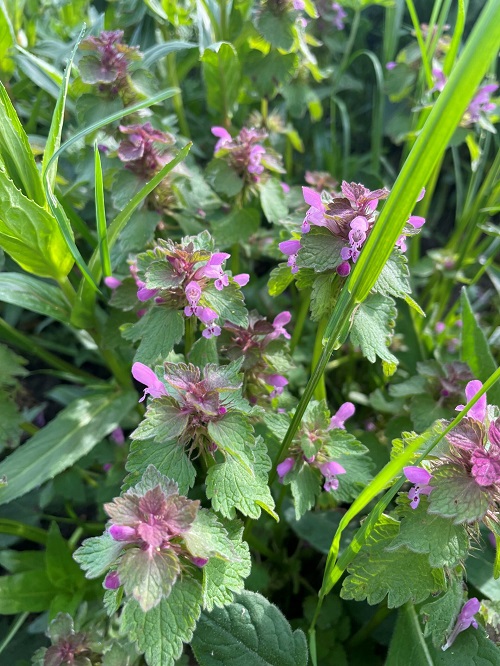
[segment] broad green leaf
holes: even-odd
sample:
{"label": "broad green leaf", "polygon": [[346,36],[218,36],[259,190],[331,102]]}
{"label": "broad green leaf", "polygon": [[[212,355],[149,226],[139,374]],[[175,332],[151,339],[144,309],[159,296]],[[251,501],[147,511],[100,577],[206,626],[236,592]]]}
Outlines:
{"label": "broad green leaf", "polygon": [[253,209],[235,209],[229,215],[225,215],[221,220],[212,221],[211,225],[213,238],[218,249],[222,250],[230,247],[236,243],[245,243],[258,230],[260,221],[260,216],[257,210]]}
{"label": "broad green leaf", "polygon": [[246,327],[248,324],[248,314],[244,304],[244,300],[242,292],[235,283],[230,282],[229,286],[225,287],[222,291],[218,291],[214,285],[208,285],[203,291],[200,303],[209,307],[219,314],[219,320],[222,322],[226,320],[238,326]]}
{"label": "broad green leaf", "polygon": [[306,639],[302,631],[298,629],[293,632],[288,622],[279,609],[258,593],[245,591],[236,596],[233,603],[223,608],[216,608],[210,613],[202,612],[192,643],[194,654],[200,666],[306,666],[308,660]]}
{"label": "broad green leaf", "polygon": [[42,612],[48,609],[54,597],[58,594],[59,590],[51,583],[45,571],[41,570],[36,570],[0,577],[0,615],[8,615],[27,612]]}
{"label": "broad green leaf", "polygon": [[271,296],[278,296],[293,282],[294,276],[291,272],[291,270],[286,263],[281,263],[271,271],[271,272],[268,284],[268,291]]}
{"label": "broad green leaf", "polygon": [[164,307],[153,307],[135,324],[122,326],[122,334],[125,339],[135,341],[140,340],[139,346],[134,357],[135,361],[141,362],[148,366],[152,367],[159,361],[163,361],[173,348],[181,339],[184,333],[184,319],[181,313]]}
{"label": "broad green leaf", "polygon": [[428,510],[430,514],[436,514],[445,518],[453,518],[454,524],[472,523],[483,518],[489,508],[489,500],[488,489],[478,485],[473,477],[468,474],[466,470],[456,464],[443,464],[433,474],[430,484],[434,489],[429,496],[429,506]]}
{"label": "broad green leaf", "polygon": [[218,364],[218,357],[216,341],[214,337],[207,339],[201,336],[194,344],[189,353],[188,358],[189,362],[201,368],[208,364]]}
{"label": "broad green leaf", "polygon": [[[475,377],[483,382],[496,370],[497,366],[488,344],[486,337],[480,325],[476,319],[469,300],[465,286],[461,293],[462,324],[460,353],[461,359],[468,364]],[[496,383],[488,392],[489,404],[500,404],[500,383]]]}
{"label": "broad green leaf", "polygon": [[45,568],[45,553],[42,551],[35,551],[25,550],[21,551],[17,550],[10,550],[7,549],[0,551],[0,565],[7,570],[10,574],[21,573],[27,571],[31,571]]}
{"label": "broad green leaf", "polygon": [[133,408],[136,400],[136,392],[122,393],[101,392],[88,395],[71,403],[48,424],[0,463],[0,477],[4,475],[8,478],[8,485],[0,489],[0,504],[6,503],[27,493],[72,465],[87,453],[108,434],[117,428],[124,415]]}
{"label": "broad green leaf", "polygon": [[[203,558],[219,557],[226,560],[237,560],[238,558],[236,551],[228,535],[228,531],[215,514],[207,509],[199,509],[195,519],[188,530],[183,536],[186,546],[191,554],[196,557]],[[236,524],[238,528],[241,523],[228,524],[230,525]]]}
{"label": "broad green leaf", "polygon": [[405,499],[401,498],[398,508],[398,515],[402,518],[399,533],[394,540],[388,547],[389,551],[406,548],[416,553],[428,554],[431,567],[454,567],[467,557],[469,545],[469,540],[466,530],[463,526],[454,524],[452,520],[427,513],[428,503],[426,497],[421,497],[418,508],[413,510]]}
{"label": "broad green leaf", "polygon": [[370,362],[374,363],[377,356],[389,364],[397,364],[398,360],[388,349],[393,334],[396,312],[393,299],[380,294],[371,294],[359,306],[355,312],[350,336],[352,344],[360,347],[363,354]]}
{"label": "broad green leaf", "polygon": [[218,194],[229,197],[235,196],[243,189],[243,181],[225,160],[218,158],[214,158],[208,165],[205,172],[205,176],[207,181]]}
{"label": "broad green leaf", "polygon": [[436,600],[422,606],[420,610],[420,614],[424,622],[424,637],[430,637],[434,647],[439,648],[445,644],[449,633],[452,629],[456,619],[463,604],[464,598],[463,584],[461,579],[454,578],[446,592]]}
{"label": "broad green leaf", "polygon": [[189,419],[189,415],[182,413],[180,409],[173,403],[171,398],[165,397],[160,397],[150,401],[148,405],[146,413],[141,423],[131,435],[131,439],[142,440],[146,440],[151,438],[160,443],[177,438],[185,429]]}
{"label": "broad green leaf", "polygon": [[123,584],[126,594],[133,597],[139,604],[143,612],[149,611],[159,604],[164,597],[168,597],[181,571],[179,559],[173,550],[166,549],[151,553],[147,550],[135,547],[126,551],[120,560],[117,569],[120,579]]}
{"label": "broad green leaf", "polygon": [[41,277],[53,278],[57,280],[65,278],[73,266],[73,258],[68,250],[63,236],[60,231],[55,219],[34,201],[27,198],[15,185],[0,164],[0,246],[24,269]]}
{"label": "broad green leaf", "polygon": [[335,269],[342,261],[340,254],[341,249],[345,246],[345,241],[335,236],[326,228],[313,226],[308,234],[303,234],[301,238],[301,248],[298,253],[297,264],[300,267],[314,269],[316,273]]}
{"label": "broad green leaf", "polygon": [[3,2],[0,5],[0,70],[2,77],[11,75],[14,70],[14,62],[12,58],[12,50],[15,44],[15,32],[7,12],[7,9]]}
{"label": "broad green leaf", "polygon": [[269,222],[277,224],[283,220],[288,215],[288,208],[285,201],[285,195],[282,187],[279,181],[275,178],[270,178],[262,184],[259,189],[261,205],[265,216]]}
{"label": "broad green leaf", "polygon": [[73,555],[74,559],[81,567],[84,570],[86,577],[90,579],[99,577],[106,572],[115,562],[123,547],[123,542],[115,541],[106,533],[98,537],[93,537],[86,539]]}
{"label": "broad green leaf", "polygon": [[169,596],[161,601],[159,605],[144,614],[136,600],[129,601],[124,608],[121,621],[121,633],[129,640],[135,642],[140,652],[144,654],[147,666],[173,666],[182,653],[183,644],[191,641],[195,625],[200,613],[202,592],[200,584],[186,575],[175,584]]}
{"label": "broad green leaf", "polygon": [[180,41],[171,41],[161,44],[157,44],[144,51],[144,56],[142,60],[142,64],[149,69],[152,64],[165,57],[170,53],[187,49],[198,48],[198,44]]}
{"label": "broad green leaf", "polygon": [[285,477],[285,483],[290,483],[291,487],[291,491],[294,499],[296,521],[310,509],[315,505],[317,498],[321,491],[321,476],[318,469],[306,463],[300,465]]}
{"label": "broad green leaf", "polygon": [[5,166],[6,173],[17,189],[21,190],[24,196],[42,207],[46,205],[46,201],[40,177],[29,141],[5,88],[0,81],[0,154],[1,160]]}
{"label": "broad green leaf", "polygon": [[444,588],[444,577],[441,569],[431,569],[427,556],[404,549],[393,551],[386,550],[400,531],[398,522],[386,516],[382,516],[376,526],[371,532],[366,543],[348,568],[348,575],[342,586],[341,598],[359,601],[365,600],[371,605],[379,604],[387,595],[387,604],[389,608],[399,607],[409,601],[419,603]]}
{"label": "broad green leaf", "polygon": [[231,118],[238,97],[241,74],[241,68],[237,53],[231,43],[219,42],[206,49],[201,58],[203,73],[206,89],[206,98],[208,106],[221,114],[224,119]]}
{"label": "broad green leaf", "polygon": [[406,257],[399,249],[395,249],[383,267],[381,272],[373,288],[373,291],[405,300],[405,296],[411,293],[411,288],[409,278],[409,271]]}
{"label": "broad green leaf", "polygon": [[337,299],[339,290],[341,286],[335,273],[326,273],[316,277],[312,286],[311,295],[311,319],[314,321],[319,321],[330,314],[334,306]]}
{"label": "broad green leaf", "polygon": [[158,471],[166,476],[175,480],[179,487],[179,492],[184,495],[194,484],[196,473],[194,465],[190,460],[183,446],[174,440],[161,442],[157,442],[153,440],[145,441],[140,440],[132,442],[126,464],[126,468],[130,473],[125,482],[127,487],[134,484],[150,465],[154,465]]}
{"label": "broad green leaf", "polygon": [[292,48],[294,40],[294,15],[285,8],[276,10],[271,6],[263,5],[257,17],[256,24],[256,28],[263,38],[276,48],[288,51]]}
{"label": "broad green leaf", "polygon": [[[251,562],[248,544],[242,540],[243,532],[243,526],[238,520],[226,523],[227,531],[234,553],[229,560],[216,557],[211,557],[208,563],[203,568],[203,608],[210,611],[215,607],[222,607],[233,601],[233,594],[241,592],[244,586],[244,579],[249,576],[251,569]],[[189,538],[189,532],[185,535]]]}
{"label": "broad green leaf", "polygon": [[1,272],[0,277],[0,301],[20,306],[31,311],[57,320],[63,323],[69,323],[70,308],[60,289],[52,285],[22,273]]}
{"label": "broad green leaf", "polygon": [[83,574],[73,558],[68,543],[62,536],[56,523],[52,522],[48,532],[48,536],[45,555],[46,568],[46,572],[49,579],[56,587],[65,589],[69,591],[73,589],[80,583],[83,578]]}
{"label": "broad green leaf", "polygon": [[253,428],[246,416],[235,412],[230,412],[218,421],[213,421],[208,423],[208,434],[222,452],[227,453],[235,457],[243,464],[247,464],[248,458],[252,454],[248,451],[254,446],[254,435]]}

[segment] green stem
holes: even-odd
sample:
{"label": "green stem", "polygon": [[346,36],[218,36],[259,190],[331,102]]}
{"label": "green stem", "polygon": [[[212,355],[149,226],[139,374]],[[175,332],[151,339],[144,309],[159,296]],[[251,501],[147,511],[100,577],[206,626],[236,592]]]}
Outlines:
{"label": "green stem", "polygon": [[195,329],[196,321],[194,317],[195,316],[186,318],[185,331],[185,353],[186,359],[195,341]]}
{"label": "green stem", "polygon": [[233,276],[239,274],[241,270],[240,265],[240,247],[239,243],[235,243],[231,248],[231,269]]}
{"label": "green stem", "polygon": [[430,64],[420,25],[420,22],[414,5],[413,0],[406,0],[407,7],[411,18],[416,37],[420,50],[427,86],[430,90],[433,86],[433,78]]}
{"label": "green stem", "polygon": [[310,289],[299,291],[299,297],[300,301],[298,310],[290,343],[290,352],[293,353],[299,341],[301,340],[306,319],[309,311],[310,297],[311,293]]}
{"label": "green stem", "polygon": [[12,327],[4,320],[0,318],[0,337],[22,350],[28,354],[36,356],[47,363],[51,367],[79,378],[82,380],[95,382],[99,381],[96,377],[85,371],[61,359],[45,349],[32,338],[25,335]]}
{"label": "green stem", "polygon": [[58,283],[70,305],[74,305],[76,297],[76,293],[67,276],[64,278],[59,280]]}
{"label": "green stem", "polygon": [[356,9],[354,15],[349,36],[344,53],[343,57],[339,66],[339,69],[334,86],[334,91],[337,87],[341,76],[345,70],[348,64],[359,28],[361,13],[360,9]]}
{"label": "green stem", "polygon": [[227,32],[227,4],[226,0],[219,0],[220,12],[220,27],[221,41],[225,41],[229,39]]}
{"label": "green stem", "polygon": [[[183,136],[187,138],[191,138],[191,135],[184,108],[182,92],[178,92],[172,97],[172,101],[176,114],[178,120],[179,128]],[[180,84],[177,73],[176,60],[176,55],[174,51],[166,56],[168,77],[172,86],[180,90]]]}
{"label": "green stem", "polygon": [[3,652],[15,636],[26,620],[29,614],[28,612],[24,612],[17,616],[10,629],[8,633],[3,640],[0,645],[0,654]]}
{"label": "green stem", "polygon": [[[319,363],[322,356],[323,346],[323,338],[327,323],[327,319],[323,318],[318,324],[316,336],[314,345],[312,361],[312,372]],[[325,376],[323,372],[314,391],[314,396],[318,401],[325,400],[326,402],[326,393]]]}
{"label": "green stem", "polygon": [[24,524],[18,521],[4,518],[0,518],[0,533],[7,534],[31,541],[38,544],[45,545],[47,541],[47,533],[43,529],[36,527]]}

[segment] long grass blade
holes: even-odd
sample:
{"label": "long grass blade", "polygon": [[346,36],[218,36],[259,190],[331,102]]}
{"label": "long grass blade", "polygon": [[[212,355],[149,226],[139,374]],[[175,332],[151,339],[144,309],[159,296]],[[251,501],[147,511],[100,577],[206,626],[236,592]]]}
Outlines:
{"label": "long grass blade", "polygon": [[99,150],[96,142],[94,146],[95,186],[96,223],[98,234],[98,244],[101,263],[101,270],[104,276],[111,276],[111,263],[108,244],[105,204],[102,168]]}

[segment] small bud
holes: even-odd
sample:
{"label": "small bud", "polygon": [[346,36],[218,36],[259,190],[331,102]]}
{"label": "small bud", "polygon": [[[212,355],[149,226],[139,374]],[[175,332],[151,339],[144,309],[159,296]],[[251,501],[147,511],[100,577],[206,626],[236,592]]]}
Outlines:
{"label": "small bud", "polygon": [[121,584],[118,573],[115,571],[110,571],[106,576],[103,584],[106,589],[110,590],[114,590],[119,588]]}
{"label": "small bud", "polygon": [[120,541],[131,541],[136,540],[137,536],[135,528],[128,526],[117,525],[113,524],[109,529],[109,533],[113,540]]}

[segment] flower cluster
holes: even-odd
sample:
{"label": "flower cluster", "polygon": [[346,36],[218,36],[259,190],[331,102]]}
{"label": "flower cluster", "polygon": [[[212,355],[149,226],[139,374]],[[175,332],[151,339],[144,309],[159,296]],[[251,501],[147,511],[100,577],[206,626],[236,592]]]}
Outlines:
{"label": "flower cluster", "polygon": [[[350,273],[352,264],[356,263],[362,248],[377,219],[376,209],[380,200],[385,199],[390,192],[384,188],[372,191],[360,184],[343,181],[341,187],[341,196],[322,193],[307,187],[303,188],[304,201],[309,205],[300,231],[306,235],[312,226],[325,227],[335,236],[345,243],[340,252],[340,261],[336,270],[342,278]],[[299,268],[297,264],[298,253],[302,246],[299,238],[279,243],[280,250],[288,256],[288,264],[295,274]],[[402,251],[406,251],[406,236],[412,234],[426,222],[423,217],[411,216],[402,234],[395,243]],[[425,193],[424,189],[416,201],[421,200]]]}
{"label": "flower cluster", "polygon": [[171,146],[175,141],[173,136],[155,128],[148,122],[141,124],[136,124],[125,126],[121,124],[119,128],[121,133],[127,135],[127,138],[122,140],[118,148],[118,156],[128,169],[142,178],[149,179],[169,160],[166,154],[159,151],[156,145]]}
{"label": "flower cluster", "polygon": [[266,153],[266,148],[260,143],[267,138],[267,133],[263,130],[258,130],[251,128],[242,128],[237,136],[233,138],[227,130],[222,127],[216,126],[211,129],[213,135],[218,138],[214,150],[214,156],[218,158],[224,158],[238,175],[245,178],[251,182],[258,182],[265,169],[266,165],[265,159]]}
{"label": "flower cluster", "polygon": [[[431,513],[440,513],[439,507],[432,507],[433,492],[437,488],[446,489],[448,485],[454,493],[457,485],[467,489],[468,499],[475,497],[477,501],[472,506],[470,517],[465,512],[458,522],[474,522],[479,518],[489,517],[496,521],[495,513],[497,505],[500,500],[500,420],[497,407],[488,406],[485,393],[470,410],[468,414],[446,437],[449,447],[448,451],[441,455],[432,465],[432,472],[416,467],[408,467],[403,470],[409,481],[415,484],[408,496],[411,500],[411,507],[416,510],[420,501],[420,494],[431,495]],[[465,391],[467,401],[471,400],[482,388],[482,383],[476,379],[467,384]],[[464,405],[457,405],[457,410],[463,409]],[[450,479],[457,480],[453,481],[450,485]]]}
{"label": "flower cluster", "polygon": [[313,404],[311,409],[305,416],[301,429],[296,437],[297,443],[293,443],[289,450],[290,455],[277,466],[278,477],[282,483],[292,471],[299,472],[301,467],[306,465],[319,471],[323,478],[323,489],[328,492],[337,489],[339,485],[337,476],[347,473],[342,465],[332,459],[333,457],[330,442],[331,438],[335,436],[335,430],[345,429],[345,421],[354,414],[355,408],[352,403],[347,402],[341,405],[339,409],[329,422],[325,422],[321,404],[317,406]]}
{"label": "flower cluster", "polygon": [[80,49],[92,52],[82,58],[79,63],[80,76],[85,83],[94,84],[99,84],[99,90],[112,95],[130,93],[130,83],[128,79],[128,71],[131,63],[141,59],[142,55],[137,47],[131,47],[121,42],[124,32],[120,30],[101,32],[99,36],[91,36],[81,42]]}
{"label": "flower cluster", "polygon": [[33,655],[32,664],[47,666],[91,666],[92,662],[90,657],[95,656],[94,648],[96,643],[91,641],[89,635],[85,632],[75,630],[72,618],[66,613],[59,613],[50,624],[46,632],[52,644],[49,648],[42,647]]}
{"label": "flower cluster", "polygon": [[[235,410],[245,409],[248,403],[235,405],[235,397],[241,394],[242,381],[232,366],[219,367],[214,365],[208,365],[202,370],[191,364],[164,363],[164,382],[159,380],[156,374],[150,368],[137,361],[132,368],[132,373],[135,379],[146,386],[142,400],[148,395],[153,399],[148,408],[149,413],[155,412],[159,422],[163,419],[175,419],[173,431],[180,447],[190,443],[190,453],[195,450],[213,455],[217,447],[208,433],[209,424],[220,423]],[[144,428],[140,427],[131,435],[132,439],[141,439]],[[162,400],[156,409],[155,403],[158,398]],[[171,438],[166,431],[164,439]]]}
{"label": "flower cluster", "polygon": [[[480,87],[474,97],[469,104],[460,123],[463,127],[467,127],[487,118],[496,108],[497,104],[491,100],[491,95],[498,90],[498,84],[494,83],[489,83]],[[435,91],[440,92],[443,90],[447,82],[447,78],[440,67],[434,67],[432,71],[434,82],[434,86],[429,92],[431,93]]]}
{"label": "flower cluster", "polygon": [[275,341],[282,337],[287,340],[291,338],[285,327],[291,320],[291,312],[285,311],[277,315],[271,323],[254,311],[249,314],[249,323],[247,327],[236,326],[228,321],[223,328],[230,333],[230,341],[224,348],[230,359],[244,358],[242,368],[245,375],[245,393],[251,403],[255,403],[262,394],[262,388],[271,387],[270,397],[273,398],[281,395],[288,381],[282,374],[277,373],[273,365],[273,352],[279,353],[281,364],[283,361],[282,344],[276,349]]}
{"label": "flower cluster", "polygon": [[[211,251],[212,244],[208,232],[204,232],[198,236],[185,238],[179,243],[160,240],[152,250],[139,254],[130,264],[130,270],[137,287],[137,297],[140,302],[146,302],[153,299],[154,304],[175,309],[182,309],[186,317],[195,317],[206,327],[201,334],[206,338],[220,335],[222,329],[215,323],[220,314],[212,307],[213,294],[227,289],[228,295],[227,302],[239,295],[239,288],[247,284],[249,280],[249,274],[230,275],[223,267],[224,262],[231,256],[227,253]],[[113,278],[106,278],[107,287],[118,288],[122,281]]]}

